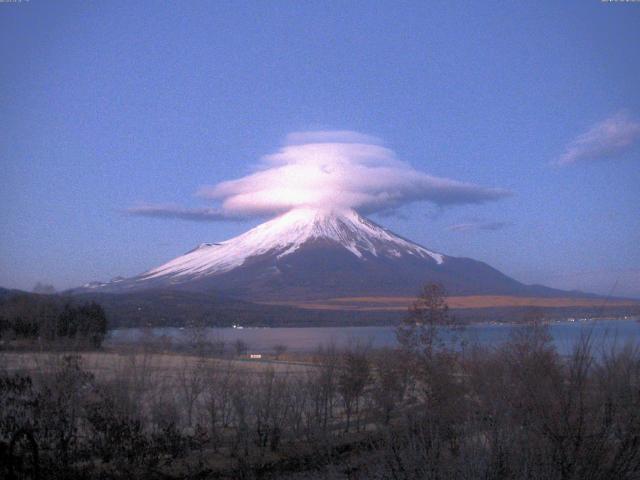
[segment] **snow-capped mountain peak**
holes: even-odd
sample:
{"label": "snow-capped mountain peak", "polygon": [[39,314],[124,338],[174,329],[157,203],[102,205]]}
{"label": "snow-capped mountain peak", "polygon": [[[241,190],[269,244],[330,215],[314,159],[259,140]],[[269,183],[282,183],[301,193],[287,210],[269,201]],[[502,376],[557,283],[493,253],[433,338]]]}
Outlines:
{"label": "snow-capped mountain peak", "polygon": [[524,285],[486,264],[472,259],[441,255],[403,238],[350,210],[298,208],[264,223],[234,238],[218,243],[202,243],[192,250],[156,268],[131,278],[104,283],[93,283],[77,289],[78,293],[131,293],[144,290],[163,292],[175,290],[229,296],[253,302],[327,299],[331,298],[405,296],[415,295],[424,284],[433,282],[442,284],[451,295],[522,295],[527,294],[558,295],[558,291]]}
{"label": "snow-capped mountain peak", "polygon": [[138,277],[138,281],[167,277],[171,277],[178,282],[182,276],[195,277],[208,276],[226,272],[244,264],[249,258],[269,254],[281,259],[296,251],[309,242],[320,241],[344,248],[363,262],[370,256],[395,258],[404,257],[416,257],[433,261],[438,265],[443,263],[445,257],[404,239],[366,219],[353,210],[299,208],[290,211],[270,221],[264,223],[232,239],[216,244],[203,243],[193,250],[159,267],[149,271]]}

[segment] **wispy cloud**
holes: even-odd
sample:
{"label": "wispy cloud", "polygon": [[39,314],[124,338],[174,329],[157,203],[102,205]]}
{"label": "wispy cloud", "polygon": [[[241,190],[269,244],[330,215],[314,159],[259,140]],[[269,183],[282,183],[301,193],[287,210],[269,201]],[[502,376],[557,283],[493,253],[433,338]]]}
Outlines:
{"label": "wispy cloud", "polygon": [[124,212],[130,215],[166,219],[178,219],[203,222],[243,220],[244,218],[238,216],[234,216],[215,208],[186,208],[171,204],[162,204],[158,205],[146,204],[128,208]]}
{"label": "wispy cloud", "polygon": [[276,152],[262,157],[252,173],[240,178],[200,188],[197,193],[201,197],[215,201],[219,208],[188,209],[173,205],[144,205],[128,209],[129,214],[161,218],[177,218],[202,221],[220,221],[275,214],[299,207],[340,208],[354,208],[363,213],[386,213],[396,211],[400,206],[414,202],[427,202],[438,208],[451,205],[476,204],[497,200],[513,195],[509,190],[488,187],[430,175],[414,168],[408,163],[399,159],[394,151],[384,146],[379,138],[352,131],[313,131],[292,133],[286,136],[284,145]]}
{"label": "wispy cloud", "polygon": [[566,150],[555,163],[559,165],[570,165],[584,160],[605,159],[617,156],[632,148],[640,138],[640,122],[633,119],[625,112],[620,112],[594,125],[587,131],[580,135],[567,145]]}
{"label": "wispy cloud", "polygon": [[492,222],[475,222],[461,223],[449,226],[447,230],[455,232],[461,232],[484,231],[496,231],[501,230],[508,227],[512,225],[512,222],[497,221]]}

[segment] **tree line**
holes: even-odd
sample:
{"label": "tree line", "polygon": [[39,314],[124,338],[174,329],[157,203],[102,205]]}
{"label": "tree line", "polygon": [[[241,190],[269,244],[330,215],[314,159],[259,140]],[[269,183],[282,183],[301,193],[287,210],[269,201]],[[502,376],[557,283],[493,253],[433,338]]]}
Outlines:
{"label": "tree line", "polygon": [[57,297],[26,294],[12,295],[0,303],[0,336],[6,344],[16,340],[32,340],[39,339],[49,343],[54,343],[58,341],[73,341],[82,343],[93,348],[100,348],[107,331],[108,325],[107,317],[103,308],[95,302],[75,303],[68,299]]}

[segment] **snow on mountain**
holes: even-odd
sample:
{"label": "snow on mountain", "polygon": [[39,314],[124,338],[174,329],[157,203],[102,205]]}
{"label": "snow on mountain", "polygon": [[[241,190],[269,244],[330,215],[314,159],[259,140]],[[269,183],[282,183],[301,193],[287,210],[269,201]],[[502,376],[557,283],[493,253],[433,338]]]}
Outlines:
{"label": "snow on mountain", "polygon": [[558,296],[566,293],[544,287],[525,285],[484,263],[472,259],[441,255],[400,237],[351,210],[331,210],[301,208],[290,211],[229,240],[218,243],[203,243],[187,253],[142,274],[128,279],[116,279],[108,283],[91,282],[75,292],[118,293],[176,290],[224,295],[250,301],[307,300],[361,296],[415,295],[421,286],[429,282],[441,283],[452,295],[529,295]]}
{"label": "snow on mountain", "polygon": [[288,212],[272,220],[262,224],[237,237],[217,244],[203,243],[193,250],[137,277],[138,281],[170,277],[179,282],[181,277],[195,278],[220,274],[243,265],[249,258],[269,254],[281,259],[297,251],[302,245],[315,240],[322,240],[332,242],[342,247],[359,259],[366,260],[369,256],[395,258],[410,257],[430,260],[439,265],[445,261],[445,257],[404,239],[362,217],[352,210],[325,210],[306,208],[300,208]]}

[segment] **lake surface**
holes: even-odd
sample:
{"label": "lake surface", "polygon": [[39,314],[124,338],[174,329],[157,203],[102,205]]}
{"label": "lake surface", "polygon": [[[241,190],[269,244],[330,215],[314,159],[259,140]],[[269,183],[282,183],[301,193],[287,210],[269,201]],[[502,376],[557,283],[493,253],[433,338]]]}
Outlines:
{"label": "lake surface", "polygon": [[[371,327],[321,327],[287,328],[207,328],[201,332],[209,342],[225,342],[230,349],[237,340],[244,341],[251,353],[270,353],[277,345],[284,345],[291,352],[311,352],[321,345],[334,344],[339,347],[347,346],[351,343],[367,343],[374,347],[397,346],[394,326],[373,326]],[[577,340],[587,334],[591,334],[596,345],[619,346],[629,343],[640,344],[640,323],[636,317],[625,320],[617,319],[552,323],[549,328],[555,344],[560,353],[568,353]],[[119,345],[146,342],[164,342],[173,346],[187,345],[194,340],[194,331],[187,329],[164,327],[165,328],[144,329],[136,328],[111,330],[107,339],[107,345]],[[496,346],[508,339],[513,329],[524,327],[505,324],[477,324],[466,327],[459,335],[469,343],[478,343],[485,346]]]}

